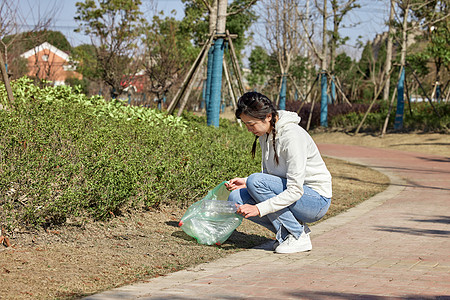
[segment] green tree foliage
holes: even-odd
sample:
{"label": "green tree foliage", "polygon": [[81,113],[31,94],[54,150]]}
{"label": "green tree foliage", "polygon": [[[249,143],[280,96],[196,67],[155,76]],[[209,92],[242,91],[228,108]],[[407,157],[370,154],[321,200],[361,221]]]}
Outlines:
{"label": "green tree foliage", "polygon": [[427,76],[430,72],[429,64],[430,56],[426,53],[422,52],[418,52],[416,53],[412,53],[407,55],[406,60],[408,63],[409,69],[413,69],[416,74],[417,75],[421,77]]}
{"label": "green tree foliage", "polygon": [[352,69],[354,62],[346,53],[342,52],[336,56],[335,74],[339,77],[342,78],[347,78],[351,76],[349,73]]}
{"label": "green tree foliage", "polygon": [[437,26],[432,28],[429,38],[430,42],[427,46],[427,51],[431,57],[435,59],[435,63],[444,66],[448,71],[450,67],[450,18],[447,18],[445,24],[443,21],[444,26]]}
{"label": "green tree foliage", "polygon": [[111,94],[113,98],[120,94],[123,89],[121,82],[124,76],[134,72],[130,68],[130,64],[137,41],[142,32],[142,27],[146,22],[140,10],[141,0],[85,0],[85,2],[76,2],[77,14],[75,18],[79,23],[79,27],[76,31],[81,31],[90,36],[96,51],[96,66],[100,73],[102,79],[111,89]]}
{"label": "green tree foliage", "polygon": [[362,52],[361,57],[357,65],[358,74],[360,83],[358,89],[358,95],[357,95],[360,100],[371,100],[375,94],[374,90],[379,89],[382,82],[382,78],[383,72],[384,62],[386,55],[386,46],[384,42],[376,45],[372,42],[368,41],[365,45]]}
{"label": "green tree foliage", "polygon": [[299,55],[293,58],[292,64],[290,68],[290,72],[289,72],[292,76],[293,79],[294,77],[297,81],[301,81],[310,80],[311,76],[315,76],[314,72],[316,71],[310,69],[308,66],[309,62],[309,57],[301,56],[303,55]]}
{"label": "green tree foliage", "polygon": [[[360,61],[359,59],[358,65],[361,75],[365,78],[370,79],[372,75],[373,77],[375,71],[381,69],[382,67],[382,63],[381,59],[378,59],[377,52],[375,52],[374,45],[370,40],[369,42],[367,42],[362,51]],[[385,48],[384,44],[383,43],[380,47]]]}
{"label": "green tree foliage", "polygon": [[82,92],[86,94],[91,93],[90,88],[93,82],[97,82],[97,83],[101,81],[101,75],[100,71],[97,67],[96,54],[96,50],[94,45],[88,44],[83,44],[74,48],[71,58],[73,60],[71,63],[76,66],[78,72],[83,75],[83,79],[80,80],[76,78],[69,78],[64,83],[74,87],[79,86]]}
{"label": "green tree foliage", "polygon": [[264,85],[270,77],[274,75],[273,70],[278,68],[277,61],[272,59],[266,51],[265,49],[260,46],[257,46],[253,48],[249,57],[249,65],[251,72],[247,78],[249,83],[251,87],[256,87]]}
{"label": "green tree foliage", "polygon": [[356,67],[356,62],[349,56],[343,52],[336,56],[334,73],[338,80],[341,85],[340,87],[346,96],[347,98],[351,98],[352,92],[354,90],[356,83],[358,83],[361,77]]}
{"label": "green tree foliage", "polygon": [[185,8],[184,9],[185,15],[181,23],[181,29],[185,36],[192,40],[194,44],[198,46],[204,44],[208,38],[209,32],[209,18],[208,11],[204,5],[201,1],[191,0],[181,0],[184,4]]}
{"label": "green tree foliage", "polygon": [[[200,0],[182,0],[185,6],[185,16],[182,21],[181,26],[183,32],[192,39],[197,46],[201,45],[206,41],[209,34],[209,14],[208,10]],[[245,33],[249,28],[257,19],[256,13],[251,9],[246,9],[234,15],[233,12],[247,6],[253,0],[235,0],[229,4],[228,9],[229,16],[227,18],[227,23],[226,27],[231,34],[236,34],[239,36],[233,41],[238,57],[240,52],[245,47],[245,43],[249,40],[245,37]],[[205,0],[211,3],[217,0]]]}
{"label": "green tree foliage", "polygon": [[[265,91],[269,94],[275,93],[278,88],[279,80],[280,68],[275,54],[268,54],[264,48],[260,46],[255,46],[252,50],[249,57],[249,65],[251,72],[247,77],[250,87],[260,91]],[[296,81],[297,85],[303,84],[313,76],[314,70],[308,69],[309,57],[297,56],[293,58],[291,63],[288,82],[291,89],[295,89],[295,85],[291,81],[292,79]]]}
{"label": "green tree foliage", "polygon": [[349,38],[341,35],[339,31],[342,22],[345,16],[352,10],[356,8],[360,8],[362,6],[356,2],[355,4],[356,0],[349,0],[343,1],[335,0],[331,0],[332,13],[333,21],[333,30],[329,30],[330,40],[330,70],[334,73],[336,58],[336,51],[340,46],[345,45]]}
{"label": "green tree foliage", "polygon": [[305,78],[306,77],[310,77],[308,76],[312,74],[309,74],[310,70],[308,70],[307,65],[309,58],[305,57],[306,56],[299,55],[294,58],[293,61],[291,68],[292,68],[290,73],[295,77],[299,79]]}
{"label": "green tree foliage", "polygon": [[[434,63],[435,77],[427,81],[439,81],[442,75],[448,80],[448,73],[450,69],[450,19],[448,14],[449,10],[449,5],[448,1],[433,0],[425,2],[414,0],[411,14],[414,21],[422,26],[424,30],[419,43],[427,45],[424,47],[414,47],[417,49],[408,58],[408,62],[416,69],[418,74],[425,76],[430,71],[427,62]],[[442,70],[447,74],[441,74]]]}
{"label": "green tree foliage", "polygon": [[[239,13],[230,15],[227,19],[227,28],[231,33],[239,35],[237,39],[233,40],[233,43],[238,53],[239,54],[244,48],[249,39],[245,37],[245,34],[252,24],[257,21],[258,18],[254,10],[250,9],[247,9]],[[228,12],[234,12],[247,5],[252,0],[235,0],[229,5]]]}
{"label": "green tree foliage", "polygon": [[94,45],[88,44],[83,44],[74,48],[73,54],[73,58],[77,65],[77,71],[83,75],[83,78],[87,78],[91,80],[97,80],[101,79],[101,74],[97,68],[97,64],[96,49]]}

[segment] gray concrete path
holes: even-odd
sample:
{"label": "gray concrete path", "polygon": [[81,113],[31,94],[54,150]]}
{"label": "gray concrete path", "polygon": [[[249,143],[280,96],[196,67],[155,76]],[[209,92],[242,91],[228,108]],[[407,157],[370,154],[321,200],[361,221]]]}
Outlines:
{"label": "gray concrete path", "polygon": [[[322,155],[343,159],[372,167],[388,175],[392,182],[388,189],[350,210],[311,227],[313,250],[306,253],[280,255],[268,250],[268,245],[234,254],[222,259],[138,284],[126,286],[88,297],[86,299],[302,299],[450,299],[450,149],[448,157],[443,157],[391,150],[375,149],[355,146],[320,144]],[[360,184],[364,184],[364,178],[359,178]]]}

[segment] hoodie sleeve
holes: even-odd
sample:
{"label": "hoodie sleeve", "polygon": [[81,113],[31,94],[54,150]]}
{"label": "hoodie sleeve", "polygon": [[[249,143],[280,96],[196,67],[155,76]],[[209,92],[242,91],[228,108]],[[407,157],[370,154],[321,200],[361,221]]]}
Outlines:
{"label": "hoodie sleeve", "polygon": [[303,135],[302,131],[293,129],[284,136],[279,138],[280,144],[280,151],[279,155],[280,159],[280,165],[285,163],[286,170],[287,188],[280,194],[266,201],[257,204],[261,216],[280,210],[290,205],[301,198],[304,192],[303,189],[303,185],[305,180],[307,159],[308,155],[308,142]]}

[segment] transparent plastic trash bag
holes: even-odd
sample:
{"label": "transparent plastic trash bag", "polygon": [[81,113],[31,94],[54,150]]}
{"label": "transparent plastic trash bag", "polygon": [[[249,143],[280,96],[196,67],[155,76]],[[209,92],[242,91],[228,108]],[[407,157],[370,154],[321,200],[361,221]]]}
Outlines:
{"label": "transparent plastic trash bag", "polygon": [[229,193],[225,186],[226,180],[213,189],[209,191],[207,195],[202,199],[192,204],[187,210],[181,219],[179,225],[184,232],[190,236],[196,239],[198,243],[202,244],[211,245],[215,244],[219,245],[226,241],[235,229],[241,224],[243,217],[235,213],[237,208],[234,203],[227,201]]}

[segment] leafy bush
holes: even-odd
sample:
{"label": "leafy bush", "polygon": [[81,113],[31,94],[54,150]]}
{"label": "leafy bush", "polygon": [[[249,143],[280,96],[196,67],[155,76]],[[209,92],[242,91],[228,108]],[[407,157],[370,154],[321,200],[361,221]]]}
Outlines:
{"label": "leafy bush", "polygon": [[[351,126],[355,117],[366,111],[369,105],[370,104],[353,103],[352,106],[345,103],[341,103],[334,105],[328,105],[328,116],[329,126],[334,127],[344,127]],[[299,115],[301,119],[300,125],[304,128],[306,128],[309,117],[311,111],[312,105],[311,103],[305,103],[302,107],[300,101],[296,101],[294,102],[288,102],[286,106],[286,110],[297,112],[301,105],[301,108]],[[320,113],[321,107],[320,103],[315,103],[311,119],[310,129],[320,126]],[[372,112],[380,110],[380,105],[377,104],[372,107]],[[341,116],[348,116],[349,120],[345,119],[341,121]]]}
{"label": "leafy bush", "polygon": [[406,129],[428,131],[434,131],[441,132],[445,133],[450,131],[450,104],[442,101],[438,103],[434,102],[432,103],[436,110],[427,102],[412,103],[410,112],[407,105],[405,105],[404,120],[404,126]]}
{"label": "leafy bush", "polygon": [[[38,88],[24,78],[12,83],[15,99],[14,108],[0,109],[0,204],[2,208],[0,216],[10,229],[17,226],[47,226],[64,223],[68,218],[91,219],[103,219],[130,209],[139,209],[164,205],[175,205],[186,206],[197,200],[218,183],[236,176],[243,176],[259,170],[261,162],[252,159],[249,153],[253,139],[250,133],[222,119],[221,128],[207,127],[203,119],[189,115],[185,118],[173,117],[152,109],[127,106],[118,101],[108,102],[97,96],[88,97],[67,86]],[[6,104],[6,94],[3,87],[0,91],[0,103]]]}
{"label": "leafy bush", "polygon": [[[416,130],[423,131],[448,132],[450,128],[450,105],[444,101],[438,102],[432,102],[435,109],[427,102],[411,103],[411,109],[408,103],[405,103],[404,109],[403,126],[403,130],[407,131]],[[328,123],[329,127],[343,129],[351,131],[357,128],[370,104],[354,103],[350,106],[344,103],[334,105],[328,105]],[[388,111],[388,104],[380,100],[373,106],[364,123],[361,130],[366,131],[381,131]],[[306,102],[302,107],[299,114],[301,118],[300,126],[306,128],[312,105]],[[320,103],[315,103],[310,126],[311,129],[320,126]],[[286,109],[292,111],[297,111],[300,107],[301,101],[287,103]],[[393,129],[396,111],[395,105],[390,114],[388,127]]]}
{"label": "leafy bush", "polygon": [[[411,108],[409,108],[409,104],[405,104],[403,120],[403,131],[430,131],[446,133],[450,128],[450,105],[443,102],[433,104],[438,114],[434,110],[429,103],[425,103],[411,103]],[[354,130],[359,124],[364,116],[365,112],[352,112],[347,114],[339,115],[331,119],[330,123],[331,127],[335,127],[344,128],[348,130]],[[367,131],[381,131],[385,121],[388,109],[386,105],[382,105],[378,111],[373,111],[369,113],[363,125],[362,130]],[[396,112],[396,108],[394,107],[391,112],[389,119],[388,128],[392,129],[394,126]]]}

